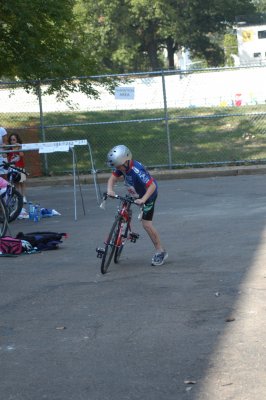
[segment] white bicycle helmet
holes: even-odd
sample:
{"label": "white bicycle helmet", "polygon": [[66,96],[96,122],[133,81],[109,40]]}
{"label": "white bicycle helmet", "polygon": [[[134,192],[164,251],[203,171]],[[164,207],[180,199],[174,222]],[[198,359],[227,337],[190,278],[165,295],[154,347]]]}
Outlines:
{"label": "white bicycle helmet", "polygon": [[117,167],[124,164],[127,161],[132,159],[132,154],[130,150],[124,145],[117,145],[108,152],[107,157],[107,163],[109,167]]}

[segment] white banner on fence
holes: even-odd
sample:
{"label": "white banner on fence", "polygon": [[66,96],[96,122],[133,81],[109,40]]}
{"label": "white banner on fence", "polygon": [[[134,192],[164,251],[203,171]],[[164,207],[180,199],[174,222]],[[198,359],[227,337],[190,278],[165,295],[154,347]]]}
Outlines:
{"label": "white banner on fence", "polygon": [[69,152],[70,146],[68,145],[62,145],[60,146],[40,146],[39,149],[39,153],[46,153],[63,152]]}
{"label": "white banner on fence", "polygon": [[72,147],[79,145],[87,145],[88,141],[86,139],[82,140],[64,141],[57,142],[53,142],[33,143],[28,143],[22,144],[22,150],[39,150],[40,153],[50,153],[60,151],[69,151],[69,148]]}

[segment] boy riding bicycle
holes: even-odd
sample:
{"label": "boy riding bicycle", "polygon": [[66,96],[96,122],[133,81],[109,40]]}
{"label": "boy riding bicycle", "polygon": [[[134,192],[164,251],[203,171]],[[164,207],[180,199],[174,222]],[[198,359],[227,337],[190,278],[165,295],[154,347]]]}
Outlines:
{"label": "boy riding bicycle", "polygon": [[155,203],[158,193],[158,186],[156,180],[149,174],[141,163],[132,159],[132,153],[125,145],[118,145],[110,150],[107,156],[107,163],[109,167],[114,168],[114,170],[107,183],[107,191],[108,195],[113,196],[115,195],[113,188],[116,182],[122,177],[124,180],[129,192],[132,197],[136,198],[135,203],[143,206],[142,224],[149,236],[155,248],[156,252],[152,259],[152,265],[157,266],[162,265],[168,256],[167,252],[163,249],[159,235],[152,222],[154,211]]}

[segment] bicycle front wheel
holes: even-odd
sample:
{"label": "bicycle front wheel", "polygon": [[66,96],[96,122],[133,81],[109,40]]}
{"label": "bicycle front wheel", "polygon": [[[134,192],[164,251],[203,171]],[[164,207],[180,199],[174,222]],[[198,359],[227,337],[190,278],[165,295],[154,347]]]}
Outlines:
{"label": "bicycle front wheel", "polygon": [[113,257],[116,248],[115,246],[119,232],[119,228],[121,220],[122,219],[118,216],[117,216],[113,224],[107,239],[104,253],[102,258],[101,267],[101,273],[104,274],[106,273]]}
{"label": "bicycle front wheel", "polygon": [[12,188],[12,192],[11,197],[9,197],[6,201],[6,205],[8,218],[8,222],[11,222],[15,220],[19,215],[23,207],[23,197],[20,192],[19,192],[14,188]]}
{"label": "bicycle front wheel", "polygon": [[120,245],[115,248],[114,259],[114,263],[118,263],[120,259],[120,257],[122,253],[125,243],[127,239],[126,239],[128,234],[129,226],[128,221],[126,224],[125,232],[122,238]]}
{"label": "bicycle front wheel", "polygon": [[7,216],[6,208],[4,202],[0,196],[0,237],[1,237],[5,236],[7,229],[8,225]]}

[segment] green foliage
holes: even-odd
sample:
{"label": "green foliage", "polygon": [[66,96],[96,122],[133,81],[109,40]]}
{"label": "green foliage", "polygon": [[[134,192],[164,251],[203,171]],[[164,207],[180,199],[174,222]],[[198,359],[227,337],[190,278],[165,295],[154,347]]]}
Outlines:
{"label": "green foliage", "polygon": [[[29,84],[25,83],[26,87],[38,91],[38,81],[46,81],[48,93],[56,92],[59,98],[65,98],[69,91],[81,91],[96,97],[98,91],[89,79],[81,84],[75,77],[145,70],[160,70],[165,67],[163,54],[167,54],[169,68],[174,68],[174,54],[183,47],[190,50],[192,57],[204,58],[209,66],[223,65],[224,55],[220,38],[234,22],[237,15],[252,13],[255,9],[252,0],[205,0],[203,5],[202,0],[111,0],[26,0],[0,0],[0,75],[6,79],[31,80]],[[107,79],[100,82],[112,90]],[[263,8],[264,0],[257,0],[256,4]]]}
{"label": "green foliage", "polygon": [[253,0],[254,3],[257,11],[260,12],[265,13],[266,11],[266,0]]}
{"label": "green foliage", "polygon": [[[84,85],[80,86],[78,82],[72,79],[75,76],[95,74],[98,70],[95,60],[91,57],[88,47],[88,41],[85,47],[82,28],[74,16],[73,8],[75,4],[74,0],[1,0],[0,5],[0,46],[1,50],[0,65],[0,76],[12,80],[16,79],[33,81],[26,86],[36,88],[34,81],[47,80],[49,92],[57,92],[59,97],[64,97],[67,92],[80,90],[94,97],[96,93],[89,81]],[[54,78],[64,78],[58,81]]]}
{"label": "green foliage", "polygon": [[228,33],[224,35],[224,41],[223,41],[225,57],[225,65],[228,66],[234,66],[234,61],[232,55],[233,54],[237,55],[238,53],[238,49],[237,38],[235,34],[230,34]]}
{"label": "green foliage", "polygon": [[166,49],[168,60],[168,68],[174,68],[174,54],[183,47],[189,49],[193,57],[205,58],[209,66],[216,66],[224,64],[224,53],[217,36],[225,33],[228,26],[232,26],[237,15],[249,13],[255,10],[252,0],[237,0],[233,2],[229,0],[206,0],[203,5],[201,0],[115,0],[111,2],[107,0],[100,0],[96,3],[92,0],[78,0],[79,5],[84,11],[82,23],[95,33],[94,51],[103,65],[114,72],[127,72],[141,69],[145,70],[144,66],[148,65],[148,69],[157,70],[164,67],[161,56],[162,52]]}

